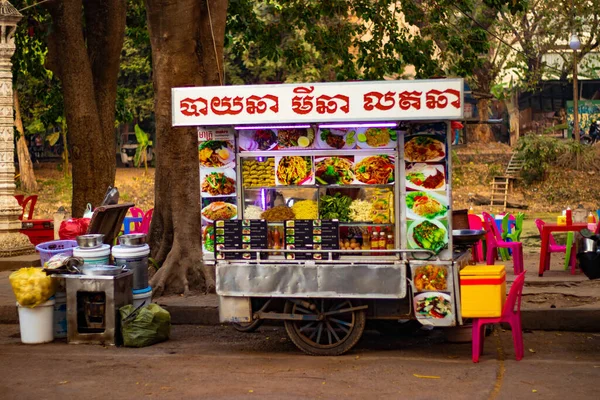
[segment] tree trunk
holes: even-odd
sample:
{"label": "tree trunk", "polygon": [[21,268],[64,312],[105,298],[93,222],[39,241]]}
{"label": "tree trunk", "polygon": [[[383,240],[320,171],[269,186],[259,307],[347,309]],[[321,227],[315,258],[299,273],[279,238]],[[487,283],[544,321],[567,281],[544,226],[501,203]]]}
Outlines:
{"label": "tree trunk", "polygon": [[[62,83],[68,131],[68,140],[71,146],[71,161],[73,168],[73,182],[72,215],[78,217],[82,216],[87,202],[97,207],[102,200],[108,186],[113,185],[116,172],[114,122],[116,91],[120,57],[124,36],[126,9],[125,0],[80,0],[64,0],[60,2],[49,2],[44,4],[52,18],[52,31],[49,35],[48,42],[49,53],[48,64],[58,76]],[[82,13],[85,19],[84,27]]]}
{"label": "tree trunk", "polygon": [[[155,209],[152,220],[149,241],[153,257],[161,267],[150,282],[157,296],[166,291],[187,294],[191,288],[197,287],[209,291],[214,290],[214,277],[202,264],[200,195],[197,132],[196,128],[172,128],[171,123],[171,88],[185,86],[217,85],[221,82],[223,63],[223,45],[228,1],[212,0],[205,1],[189,0],[146,0],[147,16],[152,49],[155,101],[156,135]],[[210,10],[212,22],[212,33],[208,14],[207,5]]]}
{"label": "tree trunk", "polygon": [[468,131],[470,134],[468,138],[468,142],[473,143],[477,142],[484,143],[494,142],[495,140],[494,136],[489,124],[487,123],[489,112],[489,98],[479,98],[477,101],[477,106],[479,118],[480,123],[475,125],[474,128]]}
{"label": "tree trunk", "polygon": [[37,184],[26,140],[21,116],[19,99],[18,96],[18,90],[13,87],[13,98],[15,113],[15,127],[19,133],[19,137],[17,141],[17,154],[18,158],[21,187],[25,192],[33,192],[37,191]]}

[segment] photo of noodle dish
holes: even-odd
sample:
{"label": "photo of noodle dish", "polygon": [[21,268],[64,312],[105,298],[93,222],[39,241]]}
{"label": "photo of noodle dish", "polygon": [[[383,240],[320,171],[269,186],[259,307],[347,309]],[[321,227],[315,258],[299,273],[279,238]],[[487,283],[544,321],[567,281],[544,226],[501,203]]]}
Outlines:
{"label": "photo of noodle dish", "polygon": [[433,164],[415,163],[417,164],[407,165],[406,174],[406,187],[410,189],[419,190],[445,190],[446,186],[446,182],[445,169],[444,165],[438,164]]}
{"label": "photo of noodle dish", "polygon": [[201,192],[203,197],[228,196],[234,195],[236,191],[236,185],[235,172],[231,169],[224,170],[210,169],[201,169]]}
{"label": "photo of noodle dish", "polygon": [[217,220],[228,220],[233,219],[237,217],[237,207],[233,204],[220,201],[215,202],[211,203],[202,209],[201,212],[202,217],[206,222],[211,223]]}
{"label": "photo of noodle dish", "polygon": [[445,193],[426,192],[420,191],[416,191],[407,193],[406,197],[407,217],[410,219],[420,219],[424,218],[429,219],[439,219],[445,217],[448,212],[448,202]]}
{"label": "photo of noodle dish", "polygon": [[315,159],[315,179],[317,184],[326,185],[340,184],[345,185],[351,184],[354,180],[353,161],[353,156],[347,157],[324,157]]}
{"label": "photo of noodle dish", "polygon": [[365,149],[388,148],[395,148],[397,140],[397,132],[389,128],[361,128],[357,130],[357,140],[358,148]]}
{"label": "photo of noodle dish", "polygon": [[377,184],[377,185],[393,183],[394,181],[394,172],[395,160],[394,156],[388,155],[374,155],[372,156],[357,157],[354,167],[354,171],[356,179],[359,182],[367,184]]}
{"label": "photo of noodle dish", "polygon": [[209,140],[200,143],[198,147],[199,159],[200,164],[204,167],[226,167],[231,166],[235,159],[235,154],[233,144],[228,141]]}
{"label": "photo of noodle dish", "polygon": [[277,144],[277,134],[275,130],[269,129],[259,129],[255,130],[239,130],[239,147],[245,151],[265,151],[273,149]]}
{"label": "photo of noodle dish", "polygon": [[312,166],[312,157],[306,156],[284,156],[275,158],[276,166],[276,184],[286,186],[293,185],[314,184]]}
{"label": "photo of noodle dish", "polygon": [[442,220],[432,220],[420,219],[418,220],[410,221],[407,232],[408,246],[412,249],[421,249],[430,250],[437,254],[448,245],[448,232],[446,227],[442,222]]}
{"label": "photo of noodle dish", "polygon": [[415,296],[414,300],[415,310],[415,315],[420,318],[440,320],[445,319],[453,319],[451,298],[448,294],[437,292],[424,292],[426,293],[421,293]]}
{"label": "photo of noodle dish", "polygon": [[446,155],[445,145],[442,137],[430,135],[416,135],[418,136],[407,137],[404,147],[405,160],[409,162],[426,162],[439,161],[444,159]]}

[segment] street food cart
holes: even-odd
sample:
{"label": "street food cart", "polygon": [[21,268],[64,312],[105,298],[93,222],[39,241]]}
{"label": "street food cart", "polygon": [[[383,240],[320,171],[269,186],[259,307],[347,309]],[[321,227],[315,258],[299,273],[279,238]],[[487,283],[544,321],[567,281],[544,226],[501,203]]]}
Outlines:
{"label": "street food cart", "polygon": [[453,248],[452,237],[451,121],[462,119],[463,83],[461,79],[290,84],[173,88],[173,126],[198,126],[203,242],[206,262],[215,262],[221,321],[235,323],[239,330],[253,330],[264,320],[283,320],[290,339],[302,350],[313,355],[339,355],[351,349],[361,337],[368,318],[388,327],[419,324],[443,327],[461,325],[458,271],[468,260],[468,248]]}

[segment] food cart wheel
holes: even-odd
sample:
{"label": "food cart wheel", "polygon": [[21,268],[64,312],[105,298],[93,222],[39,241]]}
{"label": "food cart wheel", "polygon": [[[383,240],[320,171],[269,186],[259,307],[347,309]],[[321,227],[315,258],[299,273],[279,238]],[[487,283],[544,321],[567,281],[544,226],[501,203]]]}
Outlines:
{"label": "food cart wheel", "polygon": [[[362,335],[366,324],[366,313],[364,309],[347,311],[344,310],[361,305],[359,301],[346,299],[303,299],[301,304],[290,299],[285,303],[284,313],[289,314],[321,317],[317,320],[285,320],[285,327],[289,337],[299,349],[311,355],[328,356],[340,355],[351,349],[358,341]],[[306,307],[306,303],[310,303],[310,307]]]}
{"label": "food cart wheel", "polygon": [[265,321],[260,319],[256,319],[251,322],[247,323],[233,323],[232,325],[234,329],[240,332],[249,333],[256,331],[263,323]]}

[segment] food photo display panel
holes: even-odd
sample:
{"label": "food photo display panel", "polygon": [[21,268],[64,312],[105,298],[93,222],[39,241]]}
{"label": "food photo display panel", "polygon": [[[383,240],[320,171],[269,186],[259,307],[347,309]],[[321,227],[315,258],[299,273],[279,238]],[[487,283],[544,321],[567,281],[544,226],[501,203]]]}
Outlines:
{"label": "food photo display panel", "polygon": [[451,266],[440,263],[416,262],[411,262],[411,270],[413,290],[413,304],[415,316],[420,323],[424,325],[435,326],[455,326],[456,302],[454,295],[454,276],[452,272]]}

